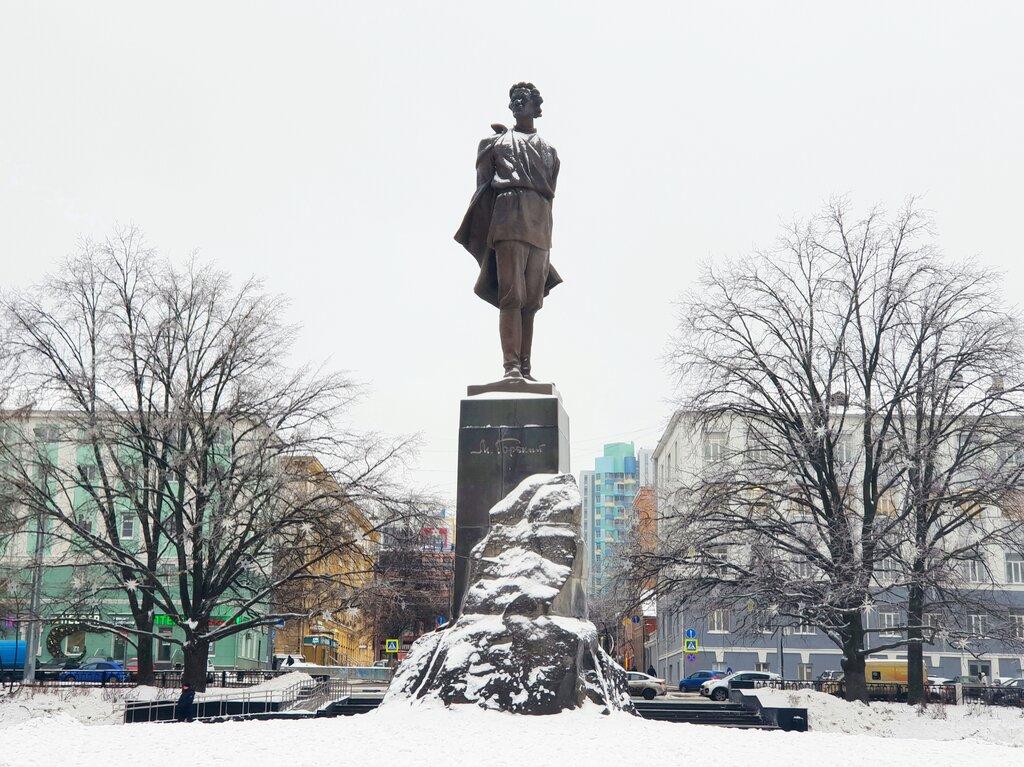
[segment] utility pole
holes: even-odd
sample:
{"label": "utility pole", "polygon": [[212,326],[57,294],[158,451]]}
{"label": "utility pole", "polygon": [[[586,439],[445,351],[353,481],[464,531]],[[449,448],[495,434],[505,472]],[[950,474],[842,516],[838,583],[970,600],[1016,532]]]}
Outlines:
{"label": "utility pole", "polygon": [[778,628],[778,646],[779,668],[779,672],[780,678],[785,679],[784,666],[784,655],[783,638],[785,627],[780,625]]}
{"label": "utility pole", "polygon": [[42,512],[37,509],[36,516],[35,547],[33,554],[32,567],[32,574],[28,622],[26,630],[26,655],[23,679],[25,683],[34,683],[36,678],[36,650],[39,644],[41,628],[40,615],[42,580],[42,553],[44,538]]}

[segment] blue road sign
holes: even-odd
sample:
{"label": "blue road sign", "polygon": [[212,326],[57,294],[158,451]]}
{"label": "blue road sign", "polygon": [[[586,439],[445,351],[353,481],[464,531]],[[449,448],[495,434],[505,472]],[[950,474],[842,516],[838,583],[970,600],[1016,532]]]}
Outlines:
{"label": "blue road sign", "polygon": [[698,657],[694,654],[691,654],[687,655],[687,661],[693,663],[691,662],[696,662],[697,658]]}
{"label": "blue road sign", "polygon": [[642,621],[641,620],[640,616],[634,615],[631,619],[633,624],[638,624]]}
{"label": "blue road sign", "polygon": [[697,635],[695,629],[689,627],[685,632],[685,637],[688,639],[695,639]]}

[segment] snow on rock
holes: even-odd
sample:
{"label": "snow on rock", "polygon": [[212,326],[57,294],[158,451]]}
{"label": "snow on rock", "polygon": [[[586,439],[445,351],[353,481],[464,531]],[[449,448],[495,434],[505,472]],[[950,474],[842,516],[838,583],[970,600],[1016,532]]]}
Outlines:
{"label": "snow on rock", "polygon": [[588,701],[606,709],[632,710],[623,672],[598,644],[595,626],[587,619],[586,602],[582,586],[582,550],[579,538],[581,501],[573,476],[540,474],[531,476],[490,510],[490,531],[473,550],[470,581],[461,615],[450,627],[419,638],[396,674],[384,703],[390,707],[402,702],[474,703],[485,708],[517,713],[550,714],[584,706]]}

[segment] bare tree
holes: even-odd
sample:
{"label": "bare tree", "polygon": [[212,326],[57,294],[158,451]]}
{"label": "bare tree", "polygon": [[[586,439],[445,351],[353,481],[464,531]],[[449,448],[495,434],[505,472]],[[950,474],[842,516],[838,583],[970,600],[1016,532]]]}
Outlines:
{"label": "bare tree", "polygon": [[374,621],[377,646],[389,638],[400,638],[407,633],[416,636],[436,628],[439,617],[451,620],[451,607],[454,552],[423,538],[422,529],[434,517],[429,510],[424,510],[419,517],[388,526],[384,531],[380,552],[375,564],[373,581],[360,594],[359,605]]}
{"label": "bare tree", "polygon": [[[320,369],[287,367],[297,329],[282,322],[286,304],[252,279],[235,288],[225,274],[195,261],[179,269],[146,248],[137,229],[124,229],[102,244],[89,243],[41,287],[11,296],[4,303],[11,347],[21,368],[11,390],[19,399],[3,413],[8,437],[0,446],[23,507],[52,521],[48,533],[85,561],[104,568],[129,605],[138,638],[140,682],[150,680],[155,616],[161,612],[183,631],[184,678],[203,690],[209,644],[243,630],[273,623],[284,617],[267,609],[274,592],[290,581],[328,577],[316,567],[345,549],[360,546],[365,533],[347,526],[343,509],[355,503],[379,525],[414,508],[391,479],[408,443],[352,433],[340,421],[359,390],[346,376]],[[289,471],[290,457],[316,454],[331,479],[309,490],[308,475]],[[307,492],[294,492],[297,479],[305,483]],[[287,548],[288,558],[273,556]]]}
{"label": "bare tree", "polygon": [[[934,313],[943,289],[971,276],[965,267],[957,279],[941,264],[929,243],[929,222],[909,204],[888,224],[877,209],[861,220],[851,222],[844,202],[834,202],[817,219],[791,228],[775,249],[706,272],[699,289],[684,300],[670,360],[684,385],[683,407],[695,433],[711,447],[662,499],[658,525],[661,550],[634,558],[636,578],[658,576],[658,588],[692,604],[736,607],[749,625],[814,624],[842,650],[848,698],[867,700],[864,660],[869,653],[905,645],[906,638],[884,638],[868,647],[864,610],[874,602],[899,599],[899,584],[876,577],[878,565],[901,555],[909,506],[904,501],[909,485],[906,408],[921,385],[919,359],[934,328],[922,334],[908,329],[912,309]],[[987,425],[1009,416],[1007,395],[1003,407],[978,415]],[[990,356],[991,366],[1006,361]]]}
{"label": "bare tree", "polygon": [[[889,534],[894,541],[891,577],[906,590],[909,704],[927,703],[923,670],[923,646],[940,635],[964,645],[979,636],[969,625],[955,626],[955,619],[967,609],[994,614],[986,625],[1006,628],[1005,607],[982,555],[987,548],[1020,546],[1022,524],[1020,502],[1024,461],[1021,452],[1024,443],[1022,343],[1019,321],[1000,300],[999,275],[968,265],[955,265],[933,270],[925,287],[898,307],[901,320],[881,367],[887,378],[909,368],[908,384],[900,389],[893,429],[897,450],[894,459],[904,467],[893,496],[896,501]],[[925,620],[927,610],[942,621],[937,625]],[[1015,640],[1011,632],[1004,632],[1003,640]],[[972,582],[983,573],[985,584]]]}

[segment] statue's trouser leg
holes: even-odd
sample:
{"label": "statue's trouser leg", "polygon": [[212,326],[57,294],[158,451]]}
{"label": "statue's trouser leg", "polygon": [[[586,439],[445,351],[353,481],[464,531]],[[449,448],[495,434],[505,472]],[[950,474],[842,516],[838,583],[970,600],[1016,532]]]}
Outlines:
{"label": "statue's trouser leg", "polygon": [[530,375],[532,366],[531,362],[534,321],[536,313],[542,307],[545,287],[549,269],[549,251],[536,248],[531,246],[526,266],[524,277],[526,296],[522,310],[522,329],[520,351],[521,370],[524,375]]}
{"label": "statue's trouser leg", "polygon": [[503,357],[504,373],[521,370],[520,352],[522,340],[522,311],[526,298],[525,272],[529,256],[530,247],[527,243],[511,240],[495,242],[499,300],[499,332]]}

